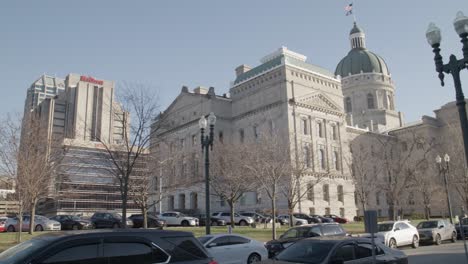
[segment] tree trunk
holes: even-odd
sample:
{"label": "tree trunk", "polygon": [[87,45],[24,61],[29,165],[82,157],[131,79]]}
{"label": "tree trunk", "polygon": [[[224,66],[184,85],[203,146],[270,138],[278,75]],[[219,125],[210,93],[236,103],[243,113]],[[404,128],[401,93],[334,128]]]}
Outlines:
{"label": "tree trunk", "polygon": [[143,216],[143,228],[147,229],[148,227],[147,209],[145,205],[142,210]]}
{"label": "tree trunk", "polygon": [[35,224],[34,217],[35,219],[35,213],[37,201],[37,198],[33,198],[32,202],[31,203],[31,212],[30,219],[29,230],[29,234],[33,235]]}
{"label": "tree trunk", "polygon": [[427,205],[425,205],[425,219],[428,220],[430,219],[430,207]]}
{"label": "tree trunk", "polygon": [[[234,203],[232,201],[228,202],[228,203],[230,207],[230,223],[231,227],[235,227],[234,214]],[[210,224],[212,223],[208,223],[206,224]]]}
{"label": "tree trunk", "polygon": [[128,184],[127,182],[124,186],[124,189],[122,193],[122,225],[121,223],[122,228],[127,228],[126,222],[127,214],[127,208],[128,190]]}
{"label": "tree trunk", "polygon": [[24,201],[20,200],[19,209],[19,213],[18,217],[19,225],[17,239],[17,243],[21,243],[22,239],[22,234],[23,216],[23,202]]}
{"label": "tree trunk", "polygon": [[292,203],[288,201],[288,206],[289,222],[289,226],[292,227],[293,227],[295,223],[293,221],[293,208]]}
{"label": "tree trunk", "polygon": [[275,202],[276,195],[274,194],[271,199],[272,205],[272,215],[273,219],[272,232],[272,239],[275,240],[276,238],[276,200]]}

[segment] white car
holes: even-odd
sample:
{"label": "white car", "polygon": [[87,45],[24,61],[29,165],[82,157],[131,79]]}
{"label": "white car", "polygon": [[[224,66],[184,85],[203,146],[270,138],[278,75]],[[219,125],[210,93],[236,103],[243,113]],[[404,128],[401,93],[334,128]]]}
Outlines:
{"label": "white car", "polygon": [[207,250],[219,264],[249,264],[258,262],[268,259],[268,252],[263,242],[257,241],[247,237],[235,234],[217,234],[215,235],[209,235],[198,238],[200,242],[204,245]]}
{"label": "white car", "polygon": [[[60,222],[48,219],[49,218],[39,215],[35,215],[34,220],[34,231],[57,231],[61,230],[61,226]],[[16,217],[12,218],[8,218],[5,224],[5,229],[9,232],[15,232],[19,230],[19,219]],[[24,215],[23,218],[22,227],[22,231],[29,231],[30,219],[31,217],[28,215]]]}
{"label": "white car", "polygon": [[167,225],[170,226],[198,226],[199,224],[199,219],[193,217],[187,216],[179,212],[164,212],[158,216],[160,219],[165,220]]}
{"label": "white car", "polygon": [[[306,225],[308,224],[308,221],[305,219],[297,218],[293,216],[292,215],[292,219],[295,226]],[[287,219],[289,222],[289,215],[280,215],[279,214],[278,219]]]}
{"label": "white car", "polygon": [[417,228],[412,225],[408,221],[402,220],[404,221],[388,221],[382,222],[378,224],[378,229],[379,231],[377,235],[383,242],[384,240],[385,245],[391,248],[396,248],[401,246],[410,245],[414,248],[417,248],[419,245],[419,234]]}
{"label": "white car", "polygon": [[[246,216],[242,216],[236,213],[234,213],[234,221],[236,225],[245,226],[255,223],[255,220],[251,217]],[[231,220],[231,214],[228,212],[216,212],[211,214],[213,215],[211,216],[215,217],[225,220],[226,224],[230,224]]]}

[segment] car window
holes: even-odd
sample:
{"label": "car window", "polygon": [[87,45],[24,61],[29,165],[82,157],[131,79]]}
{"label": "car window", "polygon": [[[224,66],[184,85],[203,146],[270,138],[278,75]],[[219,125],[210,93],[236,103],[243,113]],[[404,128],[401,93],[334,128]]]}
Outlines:
{"label": "car window", "polygon": [[[132,264],[136,263],[149,264],[154,262],[152,256],[153,249],[148,245],[141,243],[114,243],[108,242],[104,244],[104,257],[109,263],[122,264]],[[162,256],[162,261],[157,262],[163,262],[168,259],[166,255],[166,257]]]}
{"label": "car window", "polygon": [[417,226],[418,229],[431,228],[436,228],[437,226],[437,221],[422,221],[424,222],[420,222]]}
{"label": "car window", "polygon": [[230,241],[228,236],[222,236],[224,237],[220,237],[213,240],[210,244],[210,245],[217,246],[215,247],[230,245]]}
{"label": "car window", "polygon": [[239,244],[245,244],[250,242],[250,240],[242,237],[236,236],[229,236],[230,245],[231,243],[232,245]]}
{"label": "car window", "polygon": [[171,237],[167,238],[163,238],[174,247],[169,251],[173,252],[170,254],[172,255],[171,262],[186,261],[201,259],[206,259],[208,257],[203,249],[203,247],[195,238],[191,237]]}
{"label": "car window", "polygon": [[393,230],[393,223],[384,223],[382,224],[378,224],[378,231],[381,232],[385,232]]}
{"label": "car window", "polygon": [[328,243],[315,240],[303,240],[293,244],[276,256],[276,259],[287,262],[300,263],[322,263],[323,259],[327,257],[334,244],[331,242]]}
{"label": "car window", "polygon": [[398,226],[400,229],[401,230],[408,229],[409,227],[407,224],[403,223],[399,223]]}
{"label": "car window", "polygon": [[234,213],[235,218],[236,217],[240,217],[240,215],[236,213]]}
{"label": "car window", "polygon": [[50,264],[63,264],[67,263],[72,264],[76,263],[77,264],[89,264],[100,263],[101,260],[98,259],[98,244],[91,244],[87,245],[80,245],[72,247],[62,250],[54,255],[39,263]]}
{"label": "car window", "polygon": [[297,228],[292,228],[294,229],[291,229],[285,232],[281,237],[282,238],[296,238],[298,236],[298,232]]}
{"label": "car window", "polygon": [[347,261],[354,260],[354,246],[352,245],[346,245],[339,247],[335,252],[335,253],[332,259],[343,259],[343,261]]}
{"label": "car window", "polygon": [[222,213],[221,216],[230,216],[230,213]]}
{"label": "car window", "polygon": [[366,258],[368,257],[372,257],[372,245],[367,243],[359,243],[356,248],[356,259]]}
{"label": "car window", "polygon": [[315,226],[311,227],[308,231],[308,232],[307,236],[312,237],[321,236],[322,234],[321,235],[321,230],[319,226]]}
{"label": "car window", "polygon": [[323,231],[323,235],[327,236],[337,234],[341,234],[342,232],[341,228],[339,226],[335,225],[325,225],[323,226],[322,227]]}
{"label": "car window", "polygon": [[165,217],[169,217],[170,215],[170,213],[163,213],[162,216]]}
{"label": "car window", "polygon": [[22,263],[24,259],[37,250],[49,244],[49,242],[45,240],[35,239],[31,239],[33,240],[26,241],[10,248],[0,253],[0,263],[10,264],[11,263]]}
{"label": "car window", "polygon": [[204,244],[209,241],[209,240],[213,238],[212,236],[204,236],[196,238],[203,244]]}

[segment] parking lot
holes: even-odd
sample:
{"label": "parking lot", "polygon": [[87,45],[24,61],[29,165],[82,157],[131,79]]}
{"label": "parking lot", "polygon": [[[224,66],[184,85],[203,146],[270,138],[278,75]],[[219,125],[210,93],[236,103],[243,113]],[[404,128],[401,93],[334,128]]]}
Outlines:
{"label": "parking lot", "polygon": [[428,263],[435,264],[445,264],[452,263],[456,264],[461,263],[467,263],[464,250],[463,241],[460,240],[455,243],[446,242],[439,246],[420,246],[418,249],[406,248],[401,249],[408,255],[410,264],[424,264]]}

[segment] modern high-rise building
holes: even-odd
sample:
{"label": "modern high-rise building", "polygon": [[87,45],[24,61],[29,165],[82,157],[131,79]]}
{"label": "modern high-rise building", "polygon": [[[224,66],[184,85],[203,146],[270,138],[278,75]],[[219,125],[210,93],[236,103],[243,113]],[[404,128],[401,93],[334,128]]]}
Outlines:
{"label": "modern high-rise building", "polygon": [[[50,185],[48,198],[40,202],[38,209],[41,213],[48,214],[73,213],[90,214],[98,210],[117,210],[121,208],[119,185],[112,171],[115,170],[107,155],[106,146],[120,145],[123,137],[123,119],[126,115],[118,103],[114,101],[114,82],[76,74],[69,74],[63,79],[44,76],[32,84],[26,100],[25,117],[23,124],[23,130],[28,130],[28,123],[32,120],[38,120],[45,139],[46,144],[59,144],[64,148],[63,156]],[[127,208],[136,210],[135,204],[130,200]],[[53,90],[51,84],[54,84],[57,89]]]}

